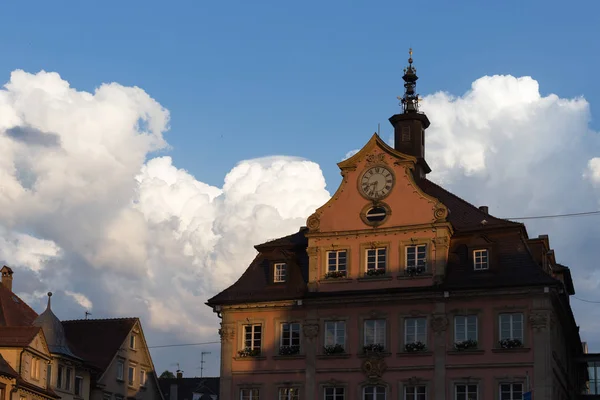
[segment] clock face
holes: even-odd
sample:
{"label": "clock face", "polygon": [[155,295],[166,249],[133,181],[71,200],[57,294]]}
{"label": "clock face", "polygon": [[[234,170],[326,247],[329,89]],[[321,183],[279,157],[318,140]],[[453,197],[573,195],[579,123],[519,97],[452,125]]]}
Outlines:
{"label": "clock face", "polygon": [[359,189],[363,196],[369,199],[380,199],[387,196],[393,188],[394,182],[394,175],[388,168],[381,166],[375,166],[366,170],[361,177],[359,183]]}

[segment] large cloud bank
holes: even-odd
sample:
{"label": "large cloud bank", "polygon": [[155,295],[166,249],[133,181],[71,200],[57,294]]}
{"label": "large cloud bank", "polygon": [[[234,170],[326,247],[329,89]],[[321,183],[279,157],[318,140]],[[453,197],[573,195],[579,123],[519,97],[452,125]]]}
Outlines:
{"label": "large cloud bank", "polygon": [[[56,73],[15,71],[0,94],[0,247],[0,260],[19,269],[24,299],[38,303],[48,289],[64,291],[65,306],[79,317],[89,308],[96,316],[141,315],[149,336],[165,333],[173,340],[202,341],[216,338],[216,319],[203,304],[208,297],[237,278],[254,255],[255,243],[296,231],[308,215],[329,198],[320,167],[310,161],[284,156],[242,161],[225,176],[222,188],[207,185],[174,165],[170,157],[153,157],[153,152],[168,147],[163,135],[168,128],[169,112],[142,90],[114,84],[101,85],[93,94],[75,90]],[[562,99],[554,95],[541,96],[537,81],[527,77],[496,76],[479,78],[468,92],[458,98],[442,92],[425,97],[422,107],[432,121],[426,138],[427,158],[434,171],[431,177],[472,202],[489,205],[492,213],[501,216],[531,215],[597,209],[600,186],[600,157],[596,134],[588,129],[589,107],[585,99]],[[600,234],[596,217],[528,221],[530,234],[549,233],[560,261],[572,267],[580,297],[593,298],[600,285],[600,275],[595,269],[592,247]],[[600,319],[600,312],[584,303],[574,303],[584,336],[600,332],[590,321]]]}

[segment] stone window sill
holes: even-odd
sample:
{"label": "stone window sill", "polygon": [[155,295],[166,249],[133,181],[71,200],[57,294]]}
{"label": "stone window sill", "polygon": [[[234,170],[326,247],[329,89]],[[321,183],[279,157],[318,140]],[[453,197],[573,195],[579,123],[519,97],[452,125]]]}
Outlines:
{"label": "stone window sill", "polygon": [[264,360],[267,358],[264,356],[256,356],[252,357],[234,357],[234,360],[239,361],[257,361]]}
{"label": "stone window sill", "polygon": [[302,354],[295,354],[293,355],[279,355],[273,356],[273,359],[278,360],[287,360],[300,359],[304,359],[306,355]]}
{"label": "stone window sill", "polygon": [[397,279],[400,280],[406,280],[425,279],[431,279],[433,276],[433,274],[428,272],[429,273],[425,273],[417,275],[411,276],[402,274],[402,275],[397,276]]}
{"label": "stone window sill", "polygon": [[358,357],[361,358],[365,358],[371,356],[371,355],[385,357],[391,356],[391,353],[387,351],[383,351],[385,352],[376,352],[362,353],[358,354]]}
{"label": "stone window sill", "polygon": [[317,282],[325,284],[346,283],[351,283],[353,280],[350,278],[330,278],[328,279],[322,279]]}
{"label": "stone window sill", "polygon": [[387,281],[392,280],[392,276],[388,275],[376,275],[372,276],[366,276],[356,279],[360,282],[380,281]]}
{"label": "stone window sill", "polygon": [[351,354],[345,353],[339,353],[335,354],[327,354],[317,355],[317,358],[322,360],[329,359],[346,359],[351,357]]}
{"label": "stone window sill", "polygon": [[425,356],[429,356],[433,355],[433,352],[431,351],[416,351],[412,352],[403,352],[397,353],[397,357],[402,357]]}
{"label": "stone window sill", "polygon": [[496,348],[492,349],[493,354],[494,353],[522,353],[529,352],[531,348],[525,347],[519,347],[515,348],[508,348],[510,349],[502,348]]}
{"label": "stone window sill", "polygon": [[465,350],[453,350],[447,351],[448,356],[449,355],[477,355],[484,354],[486,350],[478,349],[469,349]]}

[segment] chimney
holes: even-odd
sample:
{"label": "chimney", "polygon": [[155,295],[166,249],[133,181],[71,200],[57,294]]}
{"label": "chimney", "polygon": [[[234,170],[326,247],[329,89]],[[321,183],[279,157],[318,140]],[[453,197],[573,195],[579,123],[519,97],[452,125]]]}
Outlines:
{"label": "chimney", "polygon": [[183,377],[183,371],[179,370],[178,371],[177,369],[176,374],[177,379],[182,379]]}
{"label": "chimney", "polygon": [[11,291],[12,291],[13,270],[9,267],[7,266],[3,266],[3,267],[0,271],[2,275],[1,282],[5,287]]}
{"label": "chimney", "polygon": [[479,210],[485,213],[485,214],[489,214],[489,210],[488,206],[479,206]]}

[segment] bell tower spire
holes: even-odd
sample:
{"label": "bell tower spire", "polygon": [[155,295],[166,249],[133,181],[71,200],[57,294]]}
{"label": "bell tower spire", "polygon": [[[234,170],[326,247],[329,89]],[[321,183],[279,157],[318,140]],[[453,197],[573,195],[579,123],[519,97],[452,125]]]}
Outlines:
{"label": "bell tower spire", "polygon": [[425,130],[431,124],[424,113],[419,112],[419,98],[416,92],[416,82],[419,78],[416,74],[417,69],[413,66],[412,47],[409,51],[408,65],[404,70],[403,76],[405,92],[403,97],[398,97],[402,108],[402,113],[392,116],[389,120],[394,128],[394,148],[398,151],[417,158],[417,162],[415,174],[415,178],[422,178],[431,171],[425,160]]}

